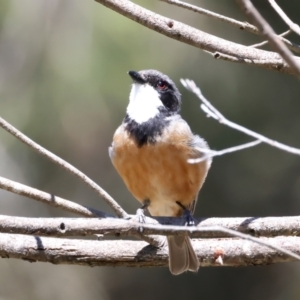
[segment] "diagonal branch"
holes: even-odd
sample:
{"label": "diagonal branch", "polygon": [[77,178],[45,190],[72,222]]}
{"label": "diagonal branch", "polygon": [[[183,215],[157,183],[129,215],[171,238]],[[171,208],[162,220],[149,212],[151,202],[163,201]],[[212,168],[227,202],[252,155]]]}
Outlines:
{"label": "diagonal branch", "polygon": [[208,116],[213,118],[220,122],[220,123],[239,131],[269,145],[293,154],[300,155],[300,149],[289,146],[274,140],[268,138],[260,134],[246,128],[227,119],[207,100],[201,92],[197,86],[194,81],[187,79],[180,79],[182,85],[188,90],[192,92],[202,101],[201,108]]}
{"label": "diagonal branch", "polygon": [[88,186],[94,190],[113,210],[119,217],[127,217],[127,214],[117,202],[104,190],[86,175],[70,164],[62,159],[41,146],[29,138],[14,127],[2,118],[0,118],[0,126],[9,133],[40,154],[44,156],[48,159],[79,178]]}
{"label": "diagonal branch", "polygon": [[[293,31],[289,30],[288,30],[284,32],[281,34],[277,36],[282,38],[281,39],[288,48],[293,51],[297,53],[300,53],[300,47],[299,45],[294,43],[290,41],[285,38],[284,37],[288,35]],[[251,45],[248,47],[254,47],[256,48],[261,47],[269,43],[269,41],[267,40],[263,41],[263,42]]]}
{"label": "diagonal branch", "polygon": [[259,34],[259,30],[254,26],[253,25],[248,23],[249,22],[242,22],[210,11],[199,7],[198,6],[183,2],[184,1],[174,0],[159,0],[182,8],[187,9],[192,11],[224,22],[239,28],[239,29],[248,31],[255,34]]}
{"label": "diagonal branch", "polygon": [[[261,47],[269,43],[269,41],[268,40],[255,44],[248,46],[250,47],[254,47],[258,48],[256,47]],[[291,30],[288,30],[284,32],[281,34],[277,36],[282,37],[289,35],[291,32]]]}
{"label": "diagonal branch", "polygon": [[[127,0],[96,0],[96,2],[100,3],[107,7],[144,26],[171,38],[213,53],[217,52],[228,56],[235,57],[237,62],[244,62],[251,61],[255,66],[257,61],[257,66],[286,73],[293,74],[294,70],[287,65],[277,53],[248,47],[219,38],[182,23],[162,16],[152,12]],[[296,59],[300,61],[297,57]]]}
{"label": "diagonal branch", "polygon": [[[260,34],[259,29],[247,22],[242,22],[210,11],[191,4],[186,3],[182,1],[176,0],[160,0],[160,1],[164,2],[184,8],[195,12],[229,24],[252,33],[256,34]],[[297,45],[284,38],[283,37],[289,34],[290,34],[291,30],[289,30],[277,36],[285,43],[285,44],[288,48],[296,52],[296,53],[300,53],[300,47]],[[254,45],[251,45],[251,47],[261,47],[267,44],[268,42],[269,41],[265,41]],[[271,1],[273,0],[268,0]]]}
{"label": "diagonal branch", "polygon": [[300,65],[299,60],[295,58],[289,50],[284,44],[278,37],[272,28],[256,9],[253,5],[250,0],[237,0],[240,5],[244,11],[250,18],[254,24],[258,27],[262,35],[266,37],[270,44],[281,56],[291,68],[296,76],[300,79]]}
{"label": "diagonal branch", "polygon": [[69,212],[78,214],[82,216],[91,217],[111,217],[110,215],[95,209],[80,205],[76,203],[45,192],[36,189],[2,177],[0,177],[0,188],[4,190],[12,192],[16,194],[28,197],[35,200],[40,201],[49,205],[63,209]]}
{"label": "diagonal branch", "polygon": [[289,19],[289,18],[276,2],[275,0],[269,0],[269,3],[282,19],[289,27],[289,28],[297,34],[300,35],[300,29],[299,25],[296,24]]}

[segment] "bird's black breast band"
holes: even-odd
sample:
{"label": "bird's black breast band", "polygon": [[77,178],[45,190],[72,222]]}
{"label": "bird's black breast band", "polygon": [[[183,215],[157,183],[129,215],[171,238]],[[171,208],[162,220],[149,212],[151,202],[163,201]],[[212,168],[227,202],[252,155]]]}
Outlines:
{"label": "bird's black breast band", "polygon": [[126,115],[124,120],[125,128],[128,132],[135,140],[138,146],[141,147],[146,144],[154,144],[158,136],[162,135],[164,128],[169,125],[170,122],[171,121],[165,118],[173,114],[164,110],[163,108],[158,115],[150,119],[146,122],[140,124],[135,121]]}

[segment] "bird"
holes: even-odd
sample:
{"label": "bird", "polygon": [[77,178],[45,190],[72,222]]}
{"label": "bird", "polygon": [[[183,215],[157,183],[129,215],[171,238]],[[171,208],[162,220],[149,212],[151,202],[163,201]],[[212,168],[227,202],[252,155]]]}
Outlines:
{"label": "bird", "polygon": [[[166,75],[156,70],[128,71],[133,82],[125,117],[122,123],[114,133],[112,144],[109,148],[109,155],[113,165],[123,180],[127,188],[142,205],[143,210],[147,209],[151,216],[163,216],[178,217],[188,213],[187,218],[191,217],[194,212],[199,192],[204,182],[211,164],[211,159],[201,152],[201,149],[209,149],[207,142],[198,135],[193,134],[188,124],[180,115],[181,103],[181,94],[173,81]],[[169,252],[169,269],[172,274],[178,275],[186,271],[198,272],[200,264],[188,235],[167,236]],[[202,161],[198,163],[189,163],[188,160],[203,157]]]}

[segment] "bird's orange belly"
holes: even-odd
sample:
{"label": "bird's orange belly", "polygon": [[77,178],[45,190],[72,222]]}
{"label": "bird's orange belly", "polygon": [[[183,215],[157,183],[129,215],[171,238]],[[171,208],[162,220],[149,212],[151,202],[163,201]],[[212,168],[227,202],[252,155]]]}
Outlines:
{"label": "bird's orange belly", "polygon": [[204,180],[207,170],[205,163],[195,164],[190,164],[186,161],[189,157],[186,150],[171,144],[160,143],[145,145],[138,148],[134,142],[128,142],[114,148],[114,154],[112,160],[113,164],[124,181],[127,187],[137,200],[141,202],[149,198],[150,202],[149,211],[153,216],[176,216],[181,214],[182,210],[176,202],[177,200],[187,207],[195,200]]}

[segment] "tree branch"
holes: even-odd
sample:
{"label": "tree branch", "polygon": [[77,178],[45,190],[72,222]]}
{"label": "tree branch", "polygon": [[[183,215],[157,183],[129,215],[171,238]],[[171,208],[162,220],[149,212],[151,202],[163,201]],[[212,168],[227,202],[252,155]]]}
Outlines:
{"label": "tree branch", "polygon": [[[282,38],[283,39],[282,40],[289,49],[295,51],[296,53],[300,53],[300,49],[299,45],[295,44],[284,38],[282,37],[284,37],[288,35],[293,31],[290,30],[288,30],[277,36]],[[257,47],[255,48],[261,47],[269,43],[269,41],[267,40],[263,41],[263,42],[251,45],[248,47]]]}
{"label": "tree branch", "polygon": [[[218,52],[235,58],[240,62],[253,61],[253,64],[265,68],[291,74],[294,74],[294,70],[287,65],[277,53],[267,51],[254,48],[248,47],[219,38],[177,21],[161,16],[143,8],[135,4],[128,0],[97,0],[95,1],[119,13],[148,28],[174,39],[213,53]],[[299,58],[295,58],[295,59],[300,61]],[[262,62],[257,64],[256,61]]]}
{"label": "tree branch", "polygon": [[[297,53],[300,53],[300,46],[282,37],[286,36],[292,32],[291,30],[288,30],[284,32],[281,34],[277,36],[282,38],[281,39],[288,48],[293,51]],[[267,40],[265,41],[263,41],[263,42],[251,45],[248,47],[261,47],[269,43],[269,41]]]}
{"label": "tree branch", "polygon": [[[126,266],[130,267],[163,266],[168,266],[168,253],[167,248],[155,248],[142,241],[98,241],[67,239],[59,239],[43,237],[0,233],[0,256],[3,258],[14,258],[26,260],[32,262],[49,262],[55,264],[68,264],[92,266]],[[193,246],[202,266],[240,266],[267,265],[273,263],[293,261],[294,259],[275,250],[269,249],[251,242],[247,242],[237,239],[217,239],[192,241]],[[266,242],[278,247],[283,247],[288,250],[300,254],[299,244],[300,242],[300,237],[276,237],[274,238],[261,238],[262,241]]]}
{"label": "tree branch", "polygon": [[[135,236],[140,237],[142,231],[143,235],[177,235],[188,234],[193,238],[219,238],[231,236],[231,234],[220,230],[219,228],[235,231],[239,233],[247,234],[258,237],[293,236],[300,236],[300,216],[292,217],[269,217],[221,218],[194,218],[196,226],[187,227],[183,226],[186,222],[185,218],[165,217],[146,217],[146,223],[142,224],[135,221],[136,215],[131,215],[129,220],[113,218],[35,218],[15,217],[0,215],[0,232],[4,233],[27,234],[31,235],[36,234],[43,236],[53,236],[58,237],[77,236],[102,235],[121,237]],[[218,228],[218,229],[210,230],[210,228]]]}
{"label": "tree branch", "polygon": [[282,19],[289,27],[289,28],[297,34],[300,35],[300,29],[299,25],[298,25],[291,21],[287,15],[285,13],[275,1],[276,0],[269,0],[269,3]]}
{"label": "tree branch", "polygon": [[77,203],[61,198],[52,194],[47,193],[27,186],[11,180],[1,177],[0,178],[0,188],[14,193],[20,195],[36,200],[55,207],[60,208],[66,211],[81,215],[81,216],[92,217],[113,217],[110,215],[95,209],[77,204]]}
{"label": "tree branch", "polygon": [[[97,216],[103,219],[71,219],[65,218],[41,219],[0,216],[0,256],[4,258],[16,258],[32,261],[42,261],[60,264],[131,266],[167,266],[168,256],[166,248],[155,248],[141,241],[99,241],[51,238],[42,236],[84,236],[88,235],[133,236],[146,239],[158,240],[147,235],[182,235],[187,234],[192,237],[203,237],[207,239],[193,241],[193,246],[203,266],[211,266],[222,265],[226,266],[257,265],[300,259],[299,237],[291,236],[300,234],[300,217],[270,218],[203,219],[195,219],[197,226],[184,227],[185,218],[146,218],[146,224],[135,221],[135,216],[130,216],[131,220],[113,218],[104,213],[0,177],[0,188],[76,213],[90,217]],[[299,58],[293,57],[282,45],[277,43],[278,38],[271,28],[252,7],[249,9],[257,22],[264,21],[258,28],[265,30],[265,34],[290,67],[275,53],[247,47],[218,38],[176,21],[157,15],[126,0],[96,0],[101,3],[147,27],[177,40],[214,53],[214,57],[261,66],[275,70],[280,70],[287,73],[300,75]],[[129,217],[119,204],[98,185],[74,167],[34,142],[0,117],[0,126],[36,151],[78,177],[94,190],[105,200],[120,217]],[[229,126],[254,137],[259,140],[247,144],[220,151],[211,151],[208,155],[220,155],[258,144],[261,141],[284,150],[300,155],[300,149],[293,148],[269,139],[228,120],[205,99],[193,82],[187,80],[182,82],[191,90],[197,94],[203,103],[201,107],[208,115]],[[190,6],[180,1],[174,0],[160,0],[170,3],[176,3],[183,7]],[[258,238],[246,234],[272,236]],[[203,10],[200,12],[212,16],[213,13]],[[28,236],[15,233],[34,235],[40,236]],[[246,0],[239,0],[245,3],[252,3]],[[213,16],[221,20],[223,16]],[[227,238],[232,235],[236,238]]]}
{"label": "tree branch", "polygon": [[[300,149],[289,146],[274,140],[272,140],[260,134],[246,128],[227,119],[207,100],[201,92],[201,90],[197,86],[194,81],[187,79],[180,79],[182,85],[188,90],[192,92],[200,99],[202,103],[200,107],[206,113],[208,117],[212,117],[221,123],[238,131],[245,133],[245,134],[254,138],[269,145],[293,154],[300,155]],[[201,161],[201,158],[193,160],[193,163]]]}
{"label": "tree branch", "polygon": [[[264,68],[268,68],[269,65],[269,61],[262,60],[244,59],[243,59],[239,57],[229,55],[219,52],[211,52],[204,50],[204,51],[212,56],[216,59],[221,59],[225,61],[228,61],[237,63],[241,63],[251,65],[259,66]],[[285,67],[284,61],[281,59],[276,61],[276,67],[278,71],[282,71],[280,70]]]}
{"label": "tree branch", "polygon": [[2,118],[0,118],[0,126],[9,133],[40,154],[44,156],[48,159],[82,180],[85,184],[94,190],[113,210],[119,217],[127,217],[127,214],[117,202],[104,190],[86,175],[70,164],[62,159],[41,146],[29,138],[7,122]]}
{"label": "tree branch", "polygon": [[291,50],[299,54],[300,52],[300,47],[299,45],[292,42],[284,38],[282,38],[282,40],[287,47]]}
{"label": "tree branch", "polygon": [[250,18],[254,24],[258,27],[262,35],[266,37],[272,47],[276,50],[292,69],[294,74],[300,79],[300,66],[299,59],[296,59],[289,50],[284,44],[278,37],[272,28],[261,15],[256,9],[253,5],[250,0],[237,0],[240,5],[244,11]]}
{"label": "tree branch", "polygon": [[[259,29],[247,22],[241,22],[236,20],[210,11],[205,9],[203,9],[197,6],[193,5],[177,0],[159,0],[163,2],[164,2],[184,8],[195,12],[212,18],[229,24],[239,28],[246,31],[256,34],[260,34]],[[300,53],[300,47],[297,45],[284,38],[283,37],[289,34],[290,34],[291,30],[289,30],[277,36],[285,43],[285,44],[288,48],[296,52],[296,53]],[[267,44],[268,42],[269,41],[265,41],[254,45],[251,45],[251,47],[262,47],[262,46]],[[294,23],[292,23],[296,26],[299,26]],[[273,0],[268,0],[271,1]]]}
{"label": "tree branch", "polygon": [[259,34],[259,30],[254,26],[253,25],[248,23],[249,22],[242,22],[210,11],[188,3],[182,2],[184,1],[174,0],[159,0],[182,8],[187,9],[192,11],[212,18],[226,23],[234,26],[237,27],[242,30],[246,30],[247,31],[255,34]]}

